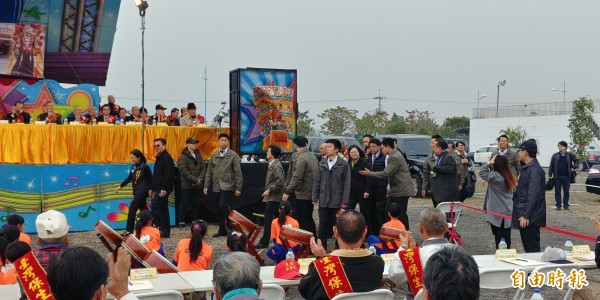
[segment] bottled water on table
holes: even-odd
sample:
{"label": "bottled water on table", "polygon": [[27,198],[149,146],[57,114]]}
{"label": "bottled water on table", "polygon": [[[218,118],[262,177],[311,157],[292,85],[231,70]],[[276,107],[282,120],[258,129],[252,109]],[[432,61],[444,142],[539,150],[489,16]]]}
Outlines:
{"label": "bottled water on table", "polygon": [[501,250],[507,249],[507,243],[505,242],[505,238],[501,238],[501,240],[498,245],[498,249]]}
{"label": "bottled water on table", "polygon": [[530,299],[533,300],[543,300],[543,298],[541,294],[539,289],[534,289],[534,293]]}
{"label": "bottled water on table", "polygon": [[295,256],[291,248],[289,249],[288,250],[288,251],[286,255],[286,260],[295,260]]}
{"label": "bottled water on table", "polygon": [[567,238],[565,243],[564,246],[565,254],[568,256],[572,256],[573,254],[573,244],[570,238]]}

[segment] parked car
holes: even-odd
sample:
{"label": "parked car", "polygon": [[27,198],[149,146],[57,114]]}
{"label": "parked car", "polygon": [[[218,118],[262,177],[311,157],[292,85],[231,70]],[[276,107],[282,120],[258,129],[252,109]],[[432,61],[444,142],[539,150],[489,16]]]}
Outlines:
{"label": "parked car", "polygon": [[[375,137],[381,140],[387,137],[396,139],[398,142],[398,148],[405,158],[408,164],[414,191],[413,197],[422,197],[420,192],[422,189],[423,169],[424,161],[432,152],[430,145],[431,137],[426,135],[402,134],[390,134],[386,135],[379,135]],[[476,183],[477,178],[474,172],[474,169],[469,169],[469,176],[471,177],[472,185]],[[473,194],[467,196],[472,198]]]}
{"label": "parked car", "polygon": [[497,151],[497,145],[494,145],[490,146],[484,146],[479,148],[473,152],[473,162],[476,164],[482,165],[484,163],[488,162],[493,152]]}
{"label": "parked car", "polygon": [[584,171],[590,169],[592,166],[600,164],[600,151],[588,151],[586,154],[586,158],[584,162],[582,164],[582,170]]}
{"label": "parked car", "polygon": [[589,169],[588,176],[586,180],[586,191],[590,193],[599,194],[600,196],[600,165],[594,165]]}
{"label": "parked car", "polygon": [[361,143],[358,142],[354,137],[348,136],[309,136],[307,137],[308,141],[309,151],[314,153],[316,157],[320,160],[319,147],[324,142],[329,139],[345,139],[347,143],[347,147],[349,147],[353,145],[357,145],[359,148],[364,149]]}

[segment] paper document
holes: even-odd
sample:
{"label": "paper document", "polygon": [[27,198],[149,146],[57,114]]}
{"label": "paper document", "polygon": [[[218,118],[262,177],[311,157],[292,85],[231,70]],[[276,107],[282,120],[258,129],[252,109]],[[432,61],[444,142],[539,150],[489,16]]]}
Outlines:
{"label": "paper document", "polygon": [[533,260],[526,259],[521,257],[517,257],[515,258],[511,258],[501,259],[501,261],[503,261],[521,266],[529,266],[542,265],[547,263]]}

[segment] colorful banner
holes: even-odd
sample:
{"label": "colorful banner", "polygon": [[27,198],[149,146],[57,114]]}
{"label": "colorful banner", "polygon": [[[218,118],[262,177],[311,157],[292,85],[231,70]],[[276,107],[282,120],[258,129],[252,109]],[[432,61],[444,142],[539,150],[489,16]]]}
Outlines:
{"label": "colorful banner", "polygon": [[46,26],[42,24],[22,24],[0,23],[0,75],[8,75],[24,77],[44,78],[44,65],[46,33]]}
{"label": "colorful banner", "polygon": [[258,70],[246,69],[248,70],[240,70],[240,153],[265,153],[270,145],[276,145],[282,148],[282,152],[292,152],[292,137],[295,131],[297,98],[296,71]]}

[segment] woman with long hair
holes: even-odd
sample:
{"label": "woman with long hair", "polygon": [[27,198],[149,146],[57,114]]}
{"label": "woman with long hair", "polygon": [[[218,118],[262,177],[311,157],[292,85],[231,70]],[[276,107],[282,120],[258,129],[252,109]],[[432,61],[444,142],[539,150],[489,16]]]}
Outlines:
{"label": "woman with long hair", "polygon": [[126,226],[126,230],[122,234],[123,236],[127,236],[132,233],[136,218],[137,211],[142,211],[147,210],[147,206],[146,202],[152,183],[152,174],[144,155],[140,150],[135,149],[130,152],[130,156],[132,163],[128,176],[120,185],[115,188],[115,193],[131,182],[133,189],[133,199],[130,203]]}
{"label": "woman with long hair", "polygon": [[367,159],[365,158],[365,154],[361,148],[355,145],[353,145],[348,148],[349,158],[348,162],[351,170],[351,188],[348,209],[355,209],[357,204],[360,206],[360,211],[369,225],[368,203],[369,195],[369,177],[360,174],[359,171],[366,169],[368,165]]}
{"label": "woman with long hair", "polygon": [[207,225],[205,221],[201,220],[197,220],[191,223],[191,238],[188,238],[180,240],[174,254],[173,261],[180,271],[184,271],[205,270],[209,268],[212,257],[213,251],[211,246],[205,243],[203,239],[207,231]]}
{"label": "woman with long hair", "polygon": [[164,256],[163,246],[160,240],[160,233],[158,228],[153,227],[153,219],[152,215],[149,210],[145,210],[140,213],[135,226],[135,237],[149,250],[154,250]]}
{"label": "woman with long hair", "polygon": [[[489,162],[482,165],[479,174],[482,179],[488,183],[487,190],[483,206],[484,210],[494,213],[511,216],[512,212],[513,203],[512,199],[513,195],[513,191],[517,185],[517,179],[509,166],[508,159],[501,155],[494,155]],[[503,237],[509,249],[511,246],[511,222],[501,217],[489,214],[486,214],[486,221],[489,222],[495,238],[496,249]]]}

